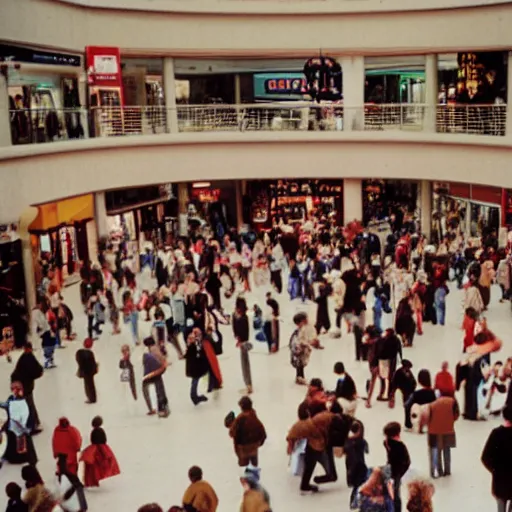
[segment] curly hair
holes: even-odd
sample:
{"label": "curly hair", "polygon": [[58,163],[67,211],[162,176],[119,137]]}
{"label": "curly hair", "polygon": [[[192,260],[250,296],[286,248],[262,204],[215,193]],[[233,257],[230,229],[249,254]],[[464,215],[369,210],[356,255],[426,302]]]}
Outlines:
{"label": "curly hair", "polygon": [[408,483],[409,497],[407,505],[407,510],[410,512],[433,512],[432,497],[435,491],[433,484],[426,480],[420,479],[415,479]]}

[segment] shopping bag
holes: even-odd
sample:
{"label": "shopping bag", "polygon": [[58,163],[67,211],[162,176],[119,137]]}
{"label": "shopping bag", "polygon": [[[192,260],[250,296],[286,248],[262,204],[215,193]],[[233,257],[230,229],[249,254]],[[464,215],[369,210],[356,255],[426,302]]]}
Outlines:
{"label": "shopping bag", "polygon": [[307,443],[307,439],[303,439],[296,442],[290,458],[290,468],[292,475],[297,476],[302,476],[304,470],[305,464],[305,452]]}

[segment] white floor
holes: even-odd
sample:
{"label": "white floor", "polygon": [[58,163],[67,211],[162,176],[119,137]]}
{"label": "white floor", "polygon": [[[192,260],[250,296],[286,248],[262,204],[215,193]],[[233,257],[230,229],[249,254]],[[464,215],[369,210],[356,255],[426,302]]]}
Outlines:
{"label": "white floor", "polygon": [[[86,406],[82,383],[76,376],[75,352],[80,343],[76,341],[56,353],[57,369],[48,371],[36,384],[35,398],[45,431],[35,438],[40,471],[49,484],[53,485],[55,468],[51,450],[51,435],[59,417],[65,415],[80,429],[87,444],[91,417],[102,414],[109,443],[118,457],[122,473],[118,477],[105,481],[100,488],[86,492],[91,510],[135,511],[144,503],[156,501],[166,509],[180,501],[187,482],[187,470],[192,465],[200,465],[220,498],[219,512],[237,511],[242,489],[238,479],[240,472],[223,420],[228,411],[236,410],[242,384],[239,356],[232,339],[230,326],[225,329],[224,354],[219,358],[225,382],[218,398],[194,408],[189,398],[189,381],[185,376],[184,361],[178,361],[172,347],[169,352],[173,363],[164,376],[172,413],[168,419],[147,416],[142,397],[135,404],[119,379],[118,361],[120,344],[131,341],[127,328],[123,326],[123,335],[111,336],[108,324],[94,348],[100,367],[97,382],[99,403]],[[285,439],[288,428],[295,421],[297,406],[304,394],[304,388],[296,386],[286,347],[292,327],[291,316],[303,306],[288,301],[284,294],[280,300],[283,316],[282,349],[278,354],[269,356],[264,345],[256,343],[251,358],[255,392],[253,398],[256,410],[267,428],[268,439],[260,454],[263,483],[270,493],[274,511],[310,511],[312,506],[321,506],[323,510],[348,510],[349,491],[345,481],[344,459],[338,461],[339,482],[323,487],[317,496],[299,496],[299,479],[289,474]],[[490,477],[478,461],[489,430],[498,424],[498,420],[477,423],[460,420],[457,425],[457,448],[452,455],[452,477],[436,480],[435,511],[494,511],[494,504],[490,491]],[[406,357],[412,360],[416,371],[425,366],[435,373],[443,360],[449,360],[453,369],[461,351],[461,292],[453,290],[448,299],[448,321],[445,327],[426,325],[424,336],[416,338],[414,348],[405,350]],[[344,361],[363,395],[368,365],[354,362],[353,336],[344,334],[341,339],[324,339],[326,350],[314,352],[305,376],[323,378],[326,387],[334,387],[333,363],[339,360]],[[375,402],[373,409],[366,410],[361,402],[357,414],[364,423],[370,448],[369,465],[383,464],[385,460],[382,435],[382,425],[391,420],[403,421],[403,410],[399,404],[391,411],[385,403]],[[504,359],[512,354],[510,331],[512,316],[509,303],[498,304],[499,289],[493,288],[493,298],[488,317],[490,328],[504,338],[504,349],[492,359]],[[426,437],[405,432],[403,438],[411,454],[413,472],[428,474]],[[87,326],[78,301],[78,285],[65,290],[65,297],[75,313],[78,341],[85,337]],[[4,485],[12,480],[19,481],[20,468],[6,464],[0,472],[0,510],[5,506]],[[0,386],[2,399],[7,398],[11,367],[3,357],[0,361]],[[133,356],[140,387],[142,347],[137,347]],[[149,331],[149,323],[142,323],[143,333]],[[255,299],[254,293],[248,301],[251,306]],[[265,290],[258,290],[258,296],[263,296]]]}

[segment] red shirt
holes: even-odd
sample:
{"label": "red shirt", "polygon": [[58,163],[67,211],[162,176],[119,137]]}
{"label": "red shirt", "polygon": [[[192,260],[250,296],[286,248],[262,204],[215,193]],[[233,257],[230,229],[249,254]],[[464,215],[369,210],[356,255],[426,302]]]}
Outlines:
{"label": "red shirt", "polygon": [[452,376],[449,371],[443,371],[443,370],[436,374],[435,380],[435,384],[434,389],[439,390],[443,395],[454,396],[455,392],[455,387],[454,380]]}
{"label": "red shirt", "polygon": [[465,315],[462,326],[465,332],[463,343],[464,351],[470,346],[474,344],[474,336],[475,320],[470,318]]}

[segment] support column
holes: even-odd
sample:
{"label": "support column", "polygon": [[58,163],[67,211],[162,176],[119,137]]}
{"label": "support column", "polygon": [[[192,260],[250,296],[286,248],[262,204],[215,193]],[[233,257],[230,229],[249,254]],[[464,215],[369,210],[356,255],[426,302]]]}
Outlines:
{"label": "support column", "polygon": [[363,216],[362,179],[343,179],[343,224],[346,225],[354,220],[362,222]]}
{"label": "support column", "polygon": [[235,184],[236,202],[236,218],[237,232],[241,233],[240,232],[242,227],[244,223],[243,216],[243,189],[241,180],[236,180]]}
{"label": "support column", "polygon": [[84,138],[90,138],[89,129],[89,122],[93,120],[93,116],[89,114],[88,105],[88,101],[87,94],[88,96],[87,76],[85,72],[80,74],[78,81],[78,86],[79,100],[81,107],[81,112],[80,117],[82,125],[84,132]]}
{"label": "support column", "polygon": [[512,52],[508,52],[507,73],[507,94],[506,117],[506,129],[505,133],[506,137],[512,138]]}
{"label": "support column", "polygon": [[[34,267],[34,262],[31,243],[30,242],[30,234],[28,230],[30,225],[38,215],[38,207],[28,207],[21,215],[19,223],[19,233],[22,244],[22,257],[25,287],[25,298],[27,311],[30,317],[34,308],[36,307],[36,287]],[[29,330],[31,326],[31,322],[29,322]]]}
{"label": "support column", "polygon": [[427,54],[425,62],[425,73],[426,77],[425,86],[425,99],[426,111],[424,115],[424,125],[423,130],[427,132],[434,133],[436,132],[436,124],[438,95],[438,58],[437,54]]}
{"label": "support column", "polygon": [[177,183],[178,199],[178,227],[180,236],[186,236],[188,233],[188,210],[189,200],[188,187],[188,183]]}
{"label": "support column", "polygon": [[423,180],[420,184],[420,192],[421,196],[420,209],[420,225],[421,231],[426,237],[429,242],[431,238],[432,214],[432,183],[427,180]]}
{"label": "support column", "polygon": [[365,79],[365,65],[363,56],[355,56],[351,57],[343,57],[338,60],[342,67],[342,87],[344,110],[343,131],[358,131],[364,129],[364,101]]}
{"label": "support column", "polygon": [[7,85],[7,80],[5,76],[0,72],[0,147],[12,146],[11,133],[10,121],[9,104],[9,97]]}
{"label": "support column", "polygon": [[97,234],[98,239],[109,237],[109,233],[107,221],[107,212],[106,205],[105,192],[98,192],[94,194],[95,208],[95,219]]}
{"label": "support column", "polygon": [[169,57],[163,58],[163,71],[164,91],[166,110],[166,133],[178,133],[178,122],[176,98],[176,90],[174,66],[174,59]]}
{"label": "support column", "polygon": [[241,86],[240,75],[235,73],[234,78],[234,101],[236,105],[240,105],[242,103],[241,92]]}

